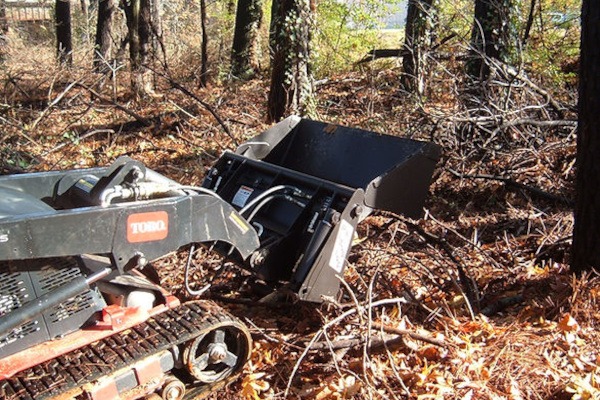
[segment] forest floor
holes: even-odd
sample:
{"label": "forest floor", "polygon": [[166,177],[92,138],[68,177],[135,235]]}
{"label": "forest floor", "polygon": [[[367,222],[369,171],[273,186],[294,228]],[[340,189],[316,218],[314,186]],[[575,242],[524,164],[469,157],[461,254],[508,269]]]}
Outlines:
{"label": "forest floor", "polygon": [[[254,340],[252,356],[240,378],[211,399],[535,399],[600,398],[600,332],[600,278],[594,274],[576,277],[569,272],[576,129],[570,124],[531,131],[531,124],[505,124],[497,129],[486,129],[475,119],[466,118],[453,90],[439,88],[425,104],[400,92],[397,67],[364,70],[336,76],[318,85],[316,119],[393,135],[436,141],[444,151],[435,173],[422,220],[413,220],[380,211],[360,223],[347,265],[340,296],[319,305],[294,302],[265,303],[245,286],[248,274],[230,265],[206,293],[250,326]],[[158,77],[156,95],[139,103],[126,88],[126,73],[118,75],[121,85],[113,90],[109,77],[100,89],[100,78],[87,71],[40,69],[47,61],[36,59],[33,51],[25,60],[16,58],[1,72],[0,165],[3,174],[109,165],[117,156],[128,155],[182,184],[198,184],[223,150],[235,148],[232,137],[241,142],[265,130],[266,80],[215,84],[203,89],[182,78],[178,81],[213,108],[232,132],[227,135],[208,110]],[[184,298],[183,269],[185,250],[155,262],[163,285]],[[199,288],[212,277],[213,259],[207,255],[194,263],[193,278]],[[563,119],[576,120],[569,110]]]}

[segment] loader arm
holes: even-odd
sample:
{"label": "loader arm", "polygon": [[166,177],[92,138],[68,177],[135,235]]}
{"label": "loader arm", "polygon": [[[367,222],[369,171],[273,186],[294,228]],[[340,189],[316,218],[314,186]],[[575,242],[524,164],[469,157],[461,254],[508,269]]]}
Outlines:
{"label": "loader arm", "polygon": [[4,239],[0,246],[0,252],[5,260],[30,259],[61,256],[73,256],[81,254],[99,254],[110,255],[118,269],[122,272],[140,257],[152,260],[177,249],[185,244],[222,241],[235,247],[245,260],[258,246],[258,238],[253,228],[228,204],[212,196],[199,194],[142,202],[127,203],[105,207],[88,207],[65,210],[40,212],[0,219],[0,234]]}

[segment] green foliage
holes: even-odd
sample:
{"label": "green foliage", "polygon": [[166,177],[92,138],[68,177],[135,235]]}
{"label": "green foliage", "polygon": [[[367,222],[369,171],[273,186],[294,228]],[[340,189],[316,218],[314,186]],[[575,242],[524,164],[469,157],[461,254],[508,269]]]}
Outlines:
{"label": "green foliage", "polygon": [[578,71],[580,35],[580,20],[581,0],[562,0],[556,1],[542,0],[537,11],[529,42],[524,50],[524,60],[528,68],[538,74],[547,83],[561,87],[565,85],[571,86],[575,84]]}
{"label": "green foliage", "polygon": [[[376,0],[350,1],[343,3],[336,0],[324,0],[318,2],[316,12],[316,33],[313,37],[313,58],[314,72],[317,79],[323,78],[339,72],[350,70],[356,62],[365,56],[367,52],[373,49],[385,46],[397,48],[401,46],[401,35],[382,31],[382,21],[384,17],[398,10],[404,2],[400,0],[389,1],[388,5]],[[390,43],[385,43],[389,37],[393,38]]]}

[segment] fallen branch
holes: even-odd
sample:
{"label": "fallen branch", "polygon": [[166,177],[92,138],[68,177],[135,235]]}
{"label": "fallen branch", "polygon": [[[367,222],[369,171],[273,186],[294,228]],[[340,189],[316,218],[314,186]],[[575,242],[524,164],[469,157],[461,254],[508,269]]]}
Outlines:
{"label": "fallen branch", "polygon": [[358,312],[364,312],[366,308],[372,309],[372,308],[385,305],[402,303],[406,301],[404,298],[395,298],[391,299],[384,299],[373,302],[368,305],[368,307],[362,306],[350,309],[332,320],[324,324],[320,330],[315,333],[312,339],[306,347],[304,351],[300,356],[295,365],[291,373],[284,393],[284,397],[287,398],[294,378],[302,362],[311,349],[312,345],[316,343],[319,338],[332,326],[338,324],[346,318]]}
{"label": "fallen branch", "polygon": [[222,127],[225,132],[232,140],[236,148],[239,144],[227,126],[221,118],[214,109],[214,108],[177,82],[170,77],[147,66],[144,66],[147,68],[154,72],[154,73],[168,81],[172,86],[191,98],[195,100],[199,103],[211,113]]}
{"label": "fallen branch", "polygon": [[481,310],[481,314],[489,317],[502,311],[507,308],[521,303],[524,301],[523,294],[519,294],[514,296],[503,298],[494,303],[487,306]]}
{"label": "fallen branch", "polygon": [[496,134],[501,130],[506,128],[525,125],[529,125],[537,127],[561,127],[565,126],[572,127],[577,127],[577,121],[567,120],[542,121],[531,119],[517,119],[512,121],[509,121],[497,127],[493,133]]}
{"label": "fallen branch", "polygon": [[377,59],[384,58],[399,58],[408,56],[412,53],[406,49],[375,49],[368,52],[367,55],[357,62],[357,64],[361,64],[373,61]]}
{"label": "fallen branch", "polygon": [[[411,50],[403,48],[405,49],[376,49],[369,51],[365,57],[357,62],[357,64],[361,64],[382,58],[390,58],[394,57],[399,58],[408,56],[412,54]],[[457,33],[453,33],[446,37],[430,49],[427,51],[433,52],[441,46],[453,38],[457,36]]]}
{"label": "fallen branch", "polygon": [[464,288],[450,275],[450,278],[456,287],[466,299],[468,308],[473,320],[475,317],[475,311],[472,306],[473,302],[479,310],[479,296],[476,282],[468,275],[462,263],[454,254],[455,248],[443,238],[434,235],[424,230],[423,228],[404,217],[398,216],[399,219],[409,227],[414,230],[426,240],[442,248],[442,249],[455,266],[460,280],[463,284]]}
{"label": "fallen branch", "polygon": [[507,186],[516,188],[528,191],[538,196],[546,198],[550,200],[561,202],[571,207],[574,206],[574,201],[565,197],[566,196],[552,194],[541,189],[523,184],[510,178],[494,176],[485,174],[473,175],[467,175],[461,174],[449,168],[446,169],[455,176],[462,179],[481,179],[497,181],[504,183]]}
{"label": "fallen branch", "polygon": [[454,347],[454,345],[449,343],[442,340],[436,339],[432,337],[424,335],[411,331],[388,326],[384,324],[373,322],[372,324],[373,328],[392,334],[408,336],[412,339],[428,343],[437,346],[446,348],[450,347]]}
{"label": "fallen branch", "polygon": [[319,351],[324,350],[337,350],[355,348],[364,345],[368,341],[370,344],[368,349],[375,349],[384,346],[390,346],[394,347],[403,343],[401,336],[387,339],[373,338],[368,340],[365,338],[357,338],[341,340],[337,340],[333,342],[324,341],[315,343],[311,346],[311,350],[315,350]]}
{"label": "fallen branch", "polygon": [[54,100],[45,108],[37,119],[33,122],[31,126],[30,131],[34,130],[41,120],[47,116],[52,108],[61,101],[68,92],[75,86],[79,84],[79,80],[69,84],[58,96],[56,96]]}
{"label": "fallen branch", "polygon": [[[82,135],[77,138],[79,142],[99,133],[115,133],[115,131],[111,129],[96,129],[98,130],[93,130]],[[50,149],[49,150],[42,153],[41,156],[45,156],[58,150],[72,143],[72,141],[63,141],[63,142]]]}
{"label": "fallen branch", "polygon": [[147,118],[143,117],[131,110],[112,100],[101,95],[91,88],[87,86],[77,82],[77,86],[78,86],[86,90],[94,96],[103,101],[111,104],[120,110],[124,112],[134,118],[143,125],[147,127],[152,126],[152,122]]}

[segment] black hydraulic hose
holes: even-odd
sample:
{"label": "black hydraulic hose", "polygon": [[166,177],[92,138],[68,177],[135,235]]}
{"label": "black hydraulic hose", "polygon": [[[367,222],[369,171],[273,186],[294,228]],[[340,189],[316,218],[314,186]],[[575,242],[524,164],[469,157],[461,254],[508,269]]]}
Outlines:
{"label": "black hydraulic hose", "polygon": [[248,211],[256,204],[260,201],[264,199],[268,196],[276,192],[283,191],[291,191],[293,195],[304,198],[308,199],[310,197],[304,193],[296,187],[288,185],[279,185],[271,188],[262,193],[252,200],[242,208],[239,212],[240,215],[244,215]]}
{"label": "black hydraulic hose", "polygon": [[65,301],[89,289],[90,284],[107,276],[113,271],[109,267],[92,274],[88,277],[80,276],[65,284],[13,310],[0,318],[0,337],[4,337],[23,324],[30,321],[39,315],[47,311]]}
{"label": "black hydraulic hose", "polygon": [[307,205],[288,195],[272,195],[265,198],[253,209],[252,213],[248,216],[247,221],[251,222],[258,212],[267,204],[272,201],[276,199],[280,199],[285,200],[298,206],[303,208]]}

